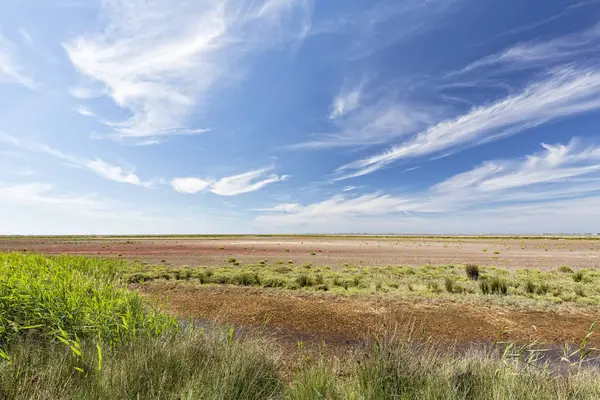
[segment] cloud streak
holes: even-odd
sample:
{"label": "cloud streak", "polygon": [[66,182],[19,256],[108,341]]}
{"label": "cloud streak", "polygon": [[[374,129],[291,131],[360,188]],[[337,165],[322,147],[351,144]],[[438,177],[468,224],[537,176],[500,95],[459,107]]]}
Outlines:
{"label": "cloud streak", "polygon": [[382,168],[398,160],[457,150],[459,146],[471,146],[499,139],[508,135],[512,135],[551,121],[600,109],[600,72],[596,70],[585,70],[573,68],[564,68],[555,71],[545,80],[531,84],[519,93],[512,95],[488,105],[473,108],[467,113],[452,119],[443,121],[419,133],[402,144],[394,146],[379,154],[344,165],[337,169],[338,180],[369,174]]}
{"label": "cloud streak", "polygon": [[96,117],[97,115],[92,111],[88,108],[84,106],[79,106],[75,108],[74,111],[83,116],[92,117]]}
{"label": "cloud streak", "polygon": [[295,150],[320,150],[343,147],[353,147],[387,143],[396,138],[414,133],[433,121],[434,117],[439,111],[434,107],[426,107],[416,106],[393,99],[384,98],[370,103],[348,115],[336,118],[334,122],[336,126],[337,132],[333,133],[315,134],[313,140],[290,145],[286,149]]}
{"label": "cloud streak", "polygon": [[337,223],[376,217],[405,218],[416,212],[420,218],[435,216],[435,218],[461,213],[467,215],[482,209],[488,212],[506,207],[516,207],[528,205],[600,195],[600,145],[584,146],[580,140],[572,139],[568,144],[542,144],[543,151],[518,159],[488,161],[470,170],[457,174],[422,191],[402,196],[375,193],[352,196],[345,193],[336,195],[327,200],[306,205],[295,203],[284,203],[265,210],[257,218],[258,222],[277,226],[289,224],[307,225],[316,221]]}
{"label": "cloud streak", "polygon": [[223,196],[232,196],[257,191],[269,184],[289,179],[289,175],[280,175],[272,174],[265,176],[272,168],[270,167],[262,169],[250,171],[242,174],[225,177],[217,180],[193,177],[184,177],[176,178],[171,181],[171,186],[177,191],[184,194],[195,194],[201,192],[206,191]]}
{"label": "cloud streak", "polygon": [[357,85],[356,87],[350,88],[343,88],[340,92],[334,99],[329,117],[330,119],[334,120],[344,116],[358,108],[360,104],[361,95],[362,91],[362,85]]}
{"label": "cloud streak", "polygon": [[20,84],[30,89],[36,89],[36,83],[24,73],[17,60],[17,49],[15,44],[2,35],[0,30],[0,83],[15,83]]}
{"label": "cloud streak", "polygon": [[46,154],[59,159],[72,166],[88,170],[105,179],[117,182],[140,186],[149,187],[153,185],[153,182],[147,182],[143,181],[132,171],[128,171],[121,167],[105,161],[99,158],[89,159],[68,154],[44,144],[26,140],[19,139],[4,133],[0,132],[0,142],[4,142],[24,149],[31,152]]}
{"label": "cloud streak", "polygon": [[312,10],[311,1],[303,0],[253,2],[248,5],[236,0],[194,0],[174,1],[152,0],[141,2],[132,2],[124,0],[103,1],[105,17],[108,23],[103,32],[79,37],[64,44],[71,62],[81,73],[105,86],[107,93],[117,105],[131,112],[131,116],[128,120],[108,123],[115,131],[110,137],[121,140],[141,140],[177,134],[201,134],[207,129],[189,128],[185,122],[190,113],[217,83],[229,84],[237,72],[232,65],[242,63],[242,58],[280,44],[284,40],[298,40],[298,32],[306,29]]}
{"label": "cloud streak", "polygon": [[544,41],[535,41],[520,43],[505,50],[499,53],[485,57],[470,64],[460,71],[450,75],[455,75],[462,74],[490,67],[497,68],[519,69],[524,68],[536,68],[541,67],[546,68],[557,63],[571,62],[575,59],[597,53],[598,45],[600,45],[600,24],[597,24],[582,32],[578,32]]}

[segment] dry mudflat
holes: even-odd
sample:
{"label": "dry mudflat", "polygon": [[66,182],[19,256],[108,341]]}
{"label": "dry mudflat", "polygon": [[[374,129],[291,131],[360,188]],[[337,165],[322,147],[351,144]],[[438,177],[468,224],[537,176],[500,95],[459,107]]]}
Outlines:
{"label": "dry mudflat", "polygon": [[241,237],[140,238],[136,237],[108,238],[0,238],[0,251],[34,251],[46,254],[73,254],[120,257],[152,263],[167,263],[174,266],[224,265],[228,257],[234,256],[243,264],[254,263],[260,260],[292,260],[295,264],[307,262],[337,267],[343,264],[373,266],[401,265],[416,266],[427,264],[459,264],[472,263],[482,265],[491,265],[509,269],[530,268],[550,270],[562,265],[567,265],[574,269],[600,266],[600,239],[549,238],[545,239],[513,238],[474,238],[396,237],[392,238],[352,237],[274,237],[245,236]]}
{"label": "dry mudflat", "polygon": [[[300,340],[347,346],[370,334],[391,329],[423,339],[429,338],[444,343],[466,344],[491,341],[502,331],[502,340],[549,343],[577,342],[583,338],[599,313],[592,308],[551,306],[537,309],[484,301],[436,299],[398,299],[388,296],[347,296],[269,289],[223,286],[202,286],[156,280],[139,288],[146,296],[160,300],[176,314],[201,320],[229,323],[242,327],[260,327],[267,319],[269,328],[283,343],[294,345]],[[401,237],[387,238],[361,237],[273,237],[245,236],[241,237],[206,237],[34,238],[0,238],[0,251],[30,251],[48,254],[75,254],[106,257],[118,257],[169,266],[209,266],[226,265],[228,257],[234,257],[243,265],[265,260],[270,264],[280,260],[291,260],[296,264],[328,265],[335,270],[343,265],[368,266],[443,264],[462,264],[471,263],[513,270],[525,268],[552,270],[564,264],[574,269],[600,267],[600,240],[565,238],[464,238]]]}

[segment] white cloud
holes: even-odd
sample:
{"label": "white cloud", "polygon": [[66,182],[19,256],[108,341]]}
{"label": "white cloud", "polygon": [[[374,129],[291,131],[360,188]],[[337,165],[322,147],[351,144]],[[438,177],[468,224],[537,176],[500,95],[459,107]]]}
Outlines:
{"label": "white cloud", "polygon": [[263,176],[273,168],[264,168],[237,175],[222,178],[218,180],[189,177],[174,178],[171,182],[171,186],[180,193],[193,194],[207,190],[208,191],[223,196],[232,196],[255,191],[260,189],[271,183],[286,180],[289,176],[272,174],[265,177]]}
{"label": "white cloud", "polygon": [[314,135],[315,139],[310,141],[298,143],[287,147],[289,149],[310,149],[314,150],[341,147],[361,146],[386,143],[395,138],[413,133],[422,128],[432,121],[434,116],[438,114],[438,110],[433,107],[422,107],[411,105],[394,100],[384,99],[369,104],[348,116],[335,121],[338,131],[333,133]]}
{"label": "white cloud", "polygon": [[457,174],[423,191],[400,196],[385,195],[380,193],[365,194],[356,196],[336,195],[327,200],[306,205],[285,203],[271,208],[261,210],[264,214],[257,217],[258,222],[277,226],[323,224],[351,226],[350,221],[359,221],[366,218],[379,218],[402,219],[416,214],[421,218],[439,219],[451,215],[460,214],[472,219],[474,213],[486,213],[491,216],[493,212],[509,207],[527,207],[532,210],[535,203],[541,207],[545,203],[600,195],[600,145],[586,146],[574,138],[569,143],[552,145],[542,144],[544,151],[529,155],[522,159],[488,161],[468,171]]}
{"label": "white cloud", "polygon": [[285,225],[290,224],[297,225],[318,224],[356,218],[369,217],[387,215],[414,210],[421,206],[412,199],[374,193],[353,197],[349,197],[341,195],[336,195],[325,201],[314,203],[305,206],[298,204],[280,204],[270,209],[262,210],[266,213],[257,217],[257,222],[275,225]]}
{"label": "white cloud", "polygon": [[210,187],[212,181],[199,178],[189,177],[183,177],[181,178],[176,178],[171,181],[171,186],[177,191],[181,193],[190,194],[194,194],[205,190]]}
{"label": "white cloud", "polygon": [[69,89],[70,95],[78,99],[85,100],[87,99],[100,97],[106,94],[106,90],[100,90],[91,88],[83,87],[73,87]]}
{"label": "white cloud", "polygon": [[340,92],[334,99],[329,117],[331,119],[336,119],[342,117],[351,112],[359,107],[362,89],[362,85],[357,85],[356,87],[350,88],[343,88]]}
{"label": "white cloud", "polygon": [[104,178],[113,181],[135,185],[148,185],[142,182],[140,179],[135,173],[126,171],[120,167],[106,162],[98,158],[94,159],[96,160],[87,161],[82,165]]}
{"label": "white cloud", "polygon": [[244,4],[237,0],[193,0],[175,1],[153,0],[138,2],[123,0],[108,0],[103,2],[107,27],[101,33],[79,37],[64,44],[71,61],[81,73],[105,85],[108,93],[117,105],[130,111],[132,115],[128,120],[111,123],[116,139],[136,139],[177,134],[200,134],[206,129],[192,129],[186,126],[186,116],[197,105],[217,83],[230,84],[237,72],[232,67],[241,63],[241,58],[278,44],[288,39],[298,40],[296,29],[304,29],[309,20],[312,8],[309,0],[267,1]]}
{"label": "white cloud", "polygon": [[505,50],[499,53],[485,57],[470,64],[460,71],[451,75],[461,74],[484,68],[494,67],[509,68],[534,68],[538,67],[547,68],[554,63],[571,62],[587,55],[597,54],[598,45],[600,45],[600,24],[597,24],[589,29],[544,41],[536,41],[520,43]]}
{"label": "white cloud", "polygon": [[83,116],[94,117],[96,116],[96,114],[88,108],[84,106],[79,106],[74,109],[74,111],[75,111],[81,115]]}
{"label": "white cloud", "polygon": [[345,186],[342,190],[344,192],[352,191],[353,190],[357,189],[357,187],[356,186],[349,185]]}
{"label": "white cloud", "polygon": [[450,120],[443,121],[419,133],[402,144],[394,146],[382,153],[344,165],[337,170],[340,179],[344,179],[364,175],[375,171],[399,159],[413,158],[455,149],[459,146],[470,146],[498,139],[505,136],[518,133],[532,127],[554,120],[600,109],[600,72],[596,70],[581,70],[573,68],[565,68],[554,72],[548,79],[531,84],[522,91],[491,104],[474,108],[468,113]]}
{"label": "white cloud", "polygon": [[111,205],[107,202],[96,199],[92,196],[66,195],[61,195],[54,192],[52,185],[47,183],[31,182],[32,183],[10,184],[6,184],[0,183],[0,203],[33,206],[47,206],[71,209],[75,208],[88,211],[109,210]]}
{"label": "white cloud", "polygon": [[0,83],[6,82],[9,83],[17,83],[32,89],[36,87],[35,82],[24,73],[17,61],[17,50],[15,44],[10,41],[0,33]]}
{"label": "white cloud", "polygon": [[43,144],[27,140],[18,139],[5,133],[0,132],[0,142],[5,142],[32,152],[47,154],[59,159],[74,167],[86,169],[104,178],[112,181],[140,186],[151,187],[154,183],[152,182],[144,182],[132,171],[127,171],[121,167],[96,158],[92,160],[68,154]]}

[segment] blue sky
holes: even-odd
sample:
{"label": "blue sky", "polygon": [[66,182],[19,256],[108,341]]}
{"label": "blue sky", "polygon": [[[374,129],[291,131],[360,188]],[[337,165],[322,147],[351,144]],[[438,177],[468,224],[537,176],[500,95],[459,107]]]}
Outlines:
{"label": "blue sky", "polygon": [[370,1],[252,0],[20,0],[0,4],[0,234],[169,233],[295,233],[314,232],[483,233],[597,232],[600,220],[600,0],[436,0]]}

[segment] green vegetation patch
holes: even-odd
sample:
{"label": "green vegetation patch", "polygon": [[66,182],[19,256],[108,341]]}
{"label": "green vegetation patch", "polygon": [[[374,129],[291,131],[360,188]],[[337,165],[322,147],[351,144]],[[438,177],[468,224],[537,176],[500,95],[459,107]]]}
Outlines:
{"label": "green vegetation patch", "polygon": [[118,280],[119,271],[124,270],[127,264],[120,261],[68,256],[48,257],[15,253],[0,253],[0,349],[13,339],[27,331],[43,336],[67,339],[75,337],[92,337],[100,339],[106,343],[116,344],[142,334],[158,334],[175,325],[174,320],[155,311],[143,304],[142,299],[137,293],[127,290]]}
{"label": "green vegetation patch", "polygon": [[575,272],[564,266],[554,271],[544,272],[533,269],[523,269],[512,272],[492,266],[485,267],[472,264],[462,265],[426,265],[416,268],[405,266],[372,267],[346,265],[337,270],[309,263],[301,265],[275,263],[271,265],[262,259],[258,264],[252,264],[241,267],[226,266],[220,267],[173,268],[166,266],[151,266],[136,264],[125,273],[124,278],[127,283],[140,283],[156,280],[182,280],[203,284],[223,284],[309,291],[327,291],[338,294],[419,295],[429,297],[453,295],[470,296],[507,296],[518,299],[526,298],[553,303],[571,302],[592,305],[600,305],[600,271],[593,269],[582,269]]}

